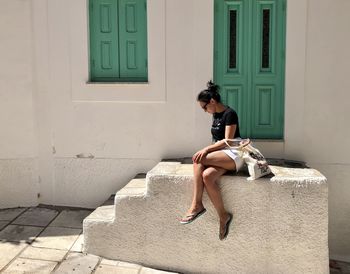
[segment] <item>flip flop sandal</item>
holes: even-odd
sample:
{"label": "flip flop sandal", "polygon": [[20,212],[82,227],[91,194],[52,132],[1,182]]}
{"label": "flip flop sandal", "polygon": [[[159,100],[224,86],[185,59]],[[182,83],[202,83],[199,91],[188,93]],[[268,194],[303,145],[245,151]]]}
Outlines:
{"label": "flip flop sandal", "polygon": [[187,215],[188,216],[184,216],[186,217],[182,219],[180,221],[181,224],[187,224],[192,222],[207,211],[206,210],[204,207],[201,211]]}
{"label": "flip flop sandal", "polygon": [[229,215],[229,219],[226,221],[224,233],[219,232],[219,239],[222,240],[226,239],[227,236],[229,232],[229,227],[231,222],[233,218],[233,216],[230,212]]}

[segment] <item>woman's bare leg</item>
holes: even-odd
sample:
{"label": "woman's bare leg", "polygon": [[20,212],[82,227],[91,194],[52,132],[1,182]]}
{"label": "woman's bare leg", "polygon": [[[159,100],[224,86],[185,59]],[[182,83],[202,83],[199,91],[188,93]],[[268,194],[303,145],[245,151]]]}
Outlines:
{"label": "woman's bare leg", "polygon": [[197,212],[204,208],[202,201],[204,186],[202,175],[203,172],[205,168],[202,164],[193,163],[194,173],[194,178],[193,193],[193,197],[191,207],[189,213]]}
{"label": "woman's bare leg", "polygon": [[[186,216],[189,216],[194,213],[200,212],[204,207],[202,201],[203,193],[204,189],[204,185],[203,181],[202,174],[205,169],[205,168],[202,164],[198,163],[193,163],[194,178],[193,187],[193,192],[192,201],[191,205],[186,214]],[[186,220],[187,218],[186,217],[181,220]]]}
{"label": "woman's bare leg", "polygon": [[204,208],[202,200],[204,185],[213,204],[216,209],[220,219],[220,230],[226,223],[228,215],[224,207],[220,191],[216,183],[217,179],[222,175],[228,170],[235,170],[235,162],[222,151],[217,151],[210,153],[202,159],[201,163],[193,163],[194,171],[194,185],[192,202],[191,206],[186,215],[198,212]]}
{"label": "woman's bare leg", "polygon": [[203,171],[203,179],[208,195],[216,210],[219,216],[220,220],[226,220],[227,216],[227,213],[224,206],[220,190],[218,185],[217,184],[217,180],[227,171],[223,168],[215,167],[209,167]]}
{"label": "woman's bare leg", "polygon": [[219,216],[220,220],[220,235],[224,234],[226,224],[228,219],[229,219],[229,215],[224,206],[220,190],[217,184],[219,177],[223,175],[227,170],[235,170],[236,166],[234,161],[222,151],[217,151],[207,155],[202,161],[203,165],[209,166],[203,172],[203,181],[209,197],[213,204]]}

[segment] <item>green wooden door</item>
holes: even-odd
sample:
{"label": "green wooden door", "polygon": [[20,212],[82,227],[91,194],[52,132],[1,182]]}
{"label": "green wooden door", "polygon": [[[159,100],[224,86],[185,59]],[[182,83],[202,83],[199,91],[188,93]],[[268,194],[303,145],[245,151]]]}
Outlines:
{"label": "green wooden door", "polygon": [[241,133],[244,137],[263,139],[283,139],[284,104],[285,31],[285,0],[215,0],[214,53],[214,81],[221,86],[221,93],[224,103],[234,108],[237,112],[239,117]]}

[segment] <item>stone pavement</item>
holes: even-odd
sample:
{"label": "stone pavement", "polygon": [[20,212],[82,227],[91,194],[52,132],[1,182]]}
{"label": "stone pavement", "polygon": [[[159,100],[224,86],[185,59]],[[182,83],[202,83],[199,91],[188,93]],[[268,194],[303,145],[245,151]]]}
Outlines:
{"label": "stone pavement", "polygon": [[91,210],[85,209],[75,209],[63,207],[40,206],[31,208],[22,208],[4,209],[0,210],[0,273],[68,273],[85,274],[90,273],[151,274],[171,273],[165,271],[157,270],[134,264],[123,262],[104,259],[100,257],[89,254],[82,253],[83,240],[82,229],[82,220],[91,213]]}

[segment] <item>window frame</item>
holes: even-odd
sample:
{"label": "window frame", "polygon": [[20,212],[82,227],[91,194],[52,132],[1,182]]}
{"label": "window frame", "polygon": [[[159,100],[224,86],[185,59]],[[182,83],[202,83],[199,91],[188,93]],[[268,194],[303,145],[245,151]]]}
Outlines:
{"label": "window frame", "polygon": [[[115,45],[109,48],[109,59],[109,64],[115,63],[113,71],[107,68],[104,72],[102,68],[98,69],[94,67],[102,64],[104,58],[102,50],[99,53],[96,44],[98,41],[96,31],[97,26],[94,20],[102,23],[101,17],[101,12],[97,11],[98,0],[87,0],[88,14],[88,20],[89,68],[89,83],[148,83],[148,53],[147,4],[147,0],[141,2],[133,0],[108,0],[111,2],[116,2],[111,5],[111,10],[109,14],[112,18],[109,18],[109,27],[114,28],[114,33],[109,34]],[[133,8],[134,14],[129,14],[130,18],[133,15],[132,22],[136,25],[134,35],[126,30],[130,21],[126,19],[126,14],[122,14],[123,10],[127,13],[127,6]],[[132,55],[132,48],[129,52],[128,44],[135,44]],[[136,67],[130,68],[129,61],[137,63]],[[109,3],[103,3],[105,6]],[[124,42],[128,45],[122,44],[120,44]],[[114,76],[106,76],[111,74]],[[95,19],[100,18],[100,21]],[[122,29],[124,26],[124,32]]]}

